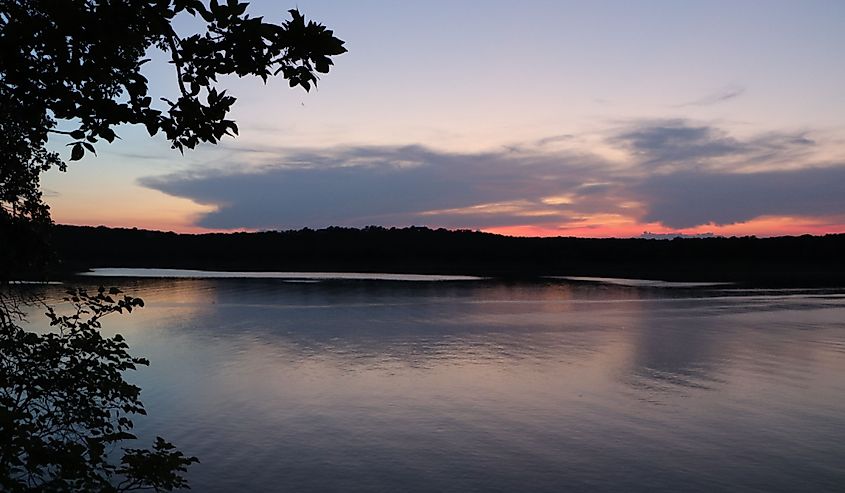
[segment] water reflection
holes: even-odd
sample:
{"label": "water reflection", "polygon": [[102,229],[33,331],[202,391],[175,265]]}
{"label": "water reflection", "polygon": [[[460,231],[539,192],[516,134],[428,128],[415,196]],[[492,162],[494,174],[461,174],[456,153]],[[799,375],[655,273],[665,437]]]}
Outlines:
{"label": "water reflection", "polygon": [[666,289],[559,282],[529,284],[463,281],[459,283],[337,282],[294,284],[276,280],[126,279],[114,281],[148,301],[144,310],[106,325],[126,335],[136,352],[149,356],[153,365],[138,376],[151,417],[140,425],[140,433],[167,435],[184,450],[203,459],[191,478],[197,491],[255,490],[332,491],[711,491],[716,490],[833,491],[845,481],[841,457],[845,455],[845,385],[845,298],[839,293],[770,292],[746,293],[717,289]]}

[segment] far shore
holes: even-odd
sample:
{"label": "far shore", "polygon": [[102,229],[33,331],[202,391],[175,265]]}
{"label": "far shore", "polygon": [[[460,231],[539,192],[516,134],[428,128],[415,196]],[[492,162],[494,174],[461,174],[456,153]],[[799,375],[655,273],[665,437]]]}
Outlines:
{"label": "far shore", "polygon": [[293,272],[468,276],[517,280],[535,280],[550,276],[608,278],[695,283],[728,282],[743,286],[780,287],[845,287],[845,234],[767,238],[745,237],[718,238],[632,239],[540,238],[511,237],[473,231],[420,228],[333,228],[276,232],[189,234],[132,229],[57,225],[52,233],[56,260],[50,267],[51,280],[96,268],[142,268],[237,272]]}

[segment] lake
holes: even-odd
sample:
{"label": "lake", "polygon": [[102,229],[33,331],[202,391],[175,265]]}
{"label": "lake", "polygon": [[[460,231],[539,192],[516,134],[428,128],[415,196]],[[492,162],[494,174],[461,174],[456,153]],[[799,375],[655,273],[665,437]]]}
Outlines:
{"label": "lake", "polygon": [[[255,278],[203,278],[189,272],[180,278],[124,277],[132,270],[102,273],[116,277],[79,277],[78,284],[116,286],[147,301],[144,309],[104,320],[104,332],[124,334],[135,355],[148,357],[152,365],[128,376],[141,386],[149,417],[135,420],[138,434],[148,443],[156,435],[164,436],[186,453],[201,458],[188,474],[194,491],[407,491],[596,492],[845,491],[845,290],[745,290],[726,285],[681,285],[575,279],[514,283],[480,279],[424,279],[278,275]],[[48,286],[47,298],[57,300],[63,286]]]}

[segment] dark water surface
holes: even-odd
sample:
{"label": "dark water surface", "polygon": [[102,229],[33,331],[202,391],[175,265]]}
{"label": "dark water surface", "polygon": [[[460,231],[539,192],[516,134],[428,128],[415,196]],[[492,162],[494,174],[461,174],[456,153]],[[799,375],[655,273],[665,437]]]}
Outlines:
{"label": "dark water surface", "polygon": [[79,282],[115,284],[148,302],[140,312],[105,320],[105,332],[124,334],[136,355],[148,356],[152,365],[130,377],[141,386],[149,417],[135,423],[146,442],[159,433],[202,461],[189,472],[194,491],[205,491],[503,491],[673,491],[845,491],[845,295],[828,291],[745,291],[716,286],[685,289],[647,286],[620,286],[560,280],[529,284],[476,281],[413,282],[354,280],[307,282],[273,279],[86,279]]}

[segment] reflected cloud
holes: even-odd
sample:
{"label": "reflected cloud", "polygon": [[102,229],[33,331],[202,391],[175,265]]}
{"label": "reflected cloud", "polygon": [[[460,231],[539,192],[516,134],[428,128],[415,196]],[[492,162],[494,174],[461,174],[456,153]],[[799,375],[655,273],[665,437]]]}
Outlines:
{"label": "reflected cloud", "polygon": [[714,334],[711,326],[690,319],[670,325],[653,320],[642,320],[649,327],[642,327],[637,333],[633,342],[632,365],[629,376],[628,383],[634,387],[670,392],[679,390],[700,389],[712,389],[721,379],[717,375],[725,369],[719,366],[720,359],[729,358],[731,354],[726,354],[726,346],[729,340],[719,340],[718,334]]}
{"label": "reflected cloud", "polygon": [[[273,358],[272,364],[318,364],[332,368],[377,371],[458,366],[506,366],[518,362],[529,364],[571,362],[597,352],[606,344],[604,328],[595,326],[592,303],[579,303],[578,298],[618,296],[620,290],[601,290],[588,285],[575,290],[567,283],[511,285],[497,282],[461,283],[414,283],[335,281],[301,284],[265,279],[135,279],[122,282],[132,293],[145,299],[147,307],[136,316],[112,321],[137,334],[132,337],[149,337],[150,320],[164,320],[169,325],[155,328],[155,337],[180,337],[194,347],[224,343],[230,352],[218,355],[221,364],[233,358],[248,357],[257,350]],[[607,320],[628,316],[625,304],[612,308]],[[560,321],[565,318],[579,330],[560,330]],[[180,323],[179,319],[190,320],[190,324]]]}

